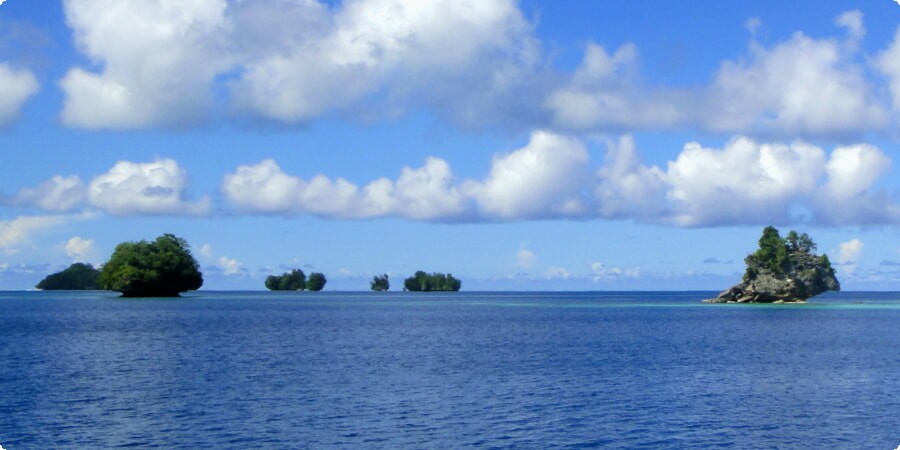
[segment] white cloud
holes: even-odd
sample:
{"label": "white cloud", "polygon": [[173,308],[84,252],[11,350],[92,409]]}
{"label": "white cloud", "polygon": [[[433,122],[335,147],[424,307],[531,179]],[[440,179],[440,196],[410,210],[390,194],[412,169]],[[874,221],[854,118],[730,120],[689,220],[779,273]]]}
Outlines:
{"label": "white cloud", "polygon": [[548,279],[563,279],[563,280],[572,278],[574,276],[566,268],[554,266],[550,266],[547,270],[545,277]]}
{"label": "white cloud", "polygon": [[839,244],[838,262],[842,264],[849,264],[857,262],[860,255],[861,255],[864,245],[862,241],[857,238],[855,238],[849,241]]}
{"label": "white cloud", "polygon": [[20,110],[24,103],[32,96],[37,93],[40,87],[35,77],[30,71],[14,69],[5,63],[0,62],[0,94],[0,126],[8,123],[17,117]]}
{"label": "white cloud", "polygon": [[205,243],[200,247],[198,251],[199,255],[203,257],[208,259],[213,257],[214,253],[211,245],[207,243]]}
{"label": "white cloud", "polygon": [[97,72],[79,67],[71,68],[60,84],[66,95],[62,118],[67,125],[89,128],[128,128],[160,125],[180,126],[208,118],[214,89],[225,86],[236,110],[287,123],[305,122],[332,112],[360,107],[382,92],[390,92],[388,104],[408,100],[442,103],[452,110],[456,103],[495,97],[520,80],[521,71],[534,57],[531,25],[524,19],[515,0],[443,0],[424,2],[413,0],[356,0],[334,6],[315,0],[228,2],[221,0],[158,1],[122,0],[65,0],[65,13],[79,50],[101,68]]}
{"label": "white cloud", "polygon": [[586,203],[583,189],[590,178],[588,153],[580,141],[550,132],[538,131],[532,134],[529,143],[524,147],[508,154],[495,157],[488,178],[483,181],[469,181],[463,184],[463,191],[476,200],[479,209],[485,216],[512,220],[536,218],[579,216],[586,212]]}
{"label": "white cloud", "polygon": [[538,256],[532,251],[525,248],[521,248],[516,254],[516,266],[525,269],[529,269],[535,266],[538,260]]}
{"label": "white cloud", "polygon": [[64,248],[66,255],[76,262],[85,261],[94,257],[95,251],[95,241],[92,239],[86,239],[76,236],[71,238],[65,243]]}
{"label": "white cloud", "polygon": [[[797,32],[790,39],[768,49],[752,43],[750,60],[724,62],[716,73],[712,84],[706,93],[706,112],[701,118],[702,126],[717,131],[787,135],[831,135],[853,133],[883,127],[886,123],[886,112],[879,101],[871,93],[871,87],[864,75],[863,67],[854,62],[854,53],[834,40],[817,40]],[[862,33],[861,18],[844,14],[841,20],[854,32]]]}
{"label": "white cloud", "polygon": [[605,281],[624,278],[639,278],[641,274],[640,268],[623,268],[616,266],[607,266],[600,262],[595,262],[591,264],[591,277],[594,283]]}
{"label": "white cloud", "polygon": [[636,73],[637,48],[632,44],[625,44],[612,54],[607,53],[603,47],[593,43],[588,43],[581,66],[574,72],[568,82],[549,93],[543,105],[550,112],[554,124],[563,128],[576,130],[645,128],[670,126],[684,120],[679,105],[685,94],[673,91],[647,89],[635,83]]}
{"label": "white cloud", "polygon": [[28,244],[33,236],[68,222],[70,219],[65,216],[25,216],[5,221],[0,221],[0,248],[8,253],[17,251],[20,246]]}
{"label": "white cloud", "polygon": [[875,66],[888,80],[889,90],[892,96],[892,103],[895,114],[900,112],[900,27],[898,27],[894,36],[894,40],[888,48],[878,54],[874,61]]}
{"label": "white cloud", "polygon": [[346,180],[339,178],[334,181],[322,175],[306,180],[288,175],[272,160],[265,160],[254,166],[240,166],[236,172],[225,176],[221,189],[224,197],[240,211],[290,215],[306,213],[335,218],[368,218],[392,215],[421,220],[448,219],[462,214],[465,208],[461,194],[451,185],[452,174],[446,161],[430,157],[422,168],[415,169],[404,167],[396,183],[382,177],[361,188]]}
{"label": "white cloud", "polygon": [[245,274],[246,270],[242,263],[235,259],[226,257],[227,256],[221,256],[218,260],[219,267],[223,270],[224,275],[229,276]]}
{"label": "white cloud", "polygon": [[604,164],[597,173],[598,180],[595,192],[601,218],[641,218],[652,219],[658,217],[665,211],[666,205],[665,193],[666,181],[664,172],[659,167],[646,167],[641,162],[633,138],[629,135],[621,137],[617,142],[607,141],[607,151]]}
{"label": "white cloud", "polygon": [[21,188],[14,197],[14,203],[21,205],[34,206],[47,211],[56,212],[70,211],[82,205],[86,195],[86,187],[78,176],[56,176],[43,182],[35,188]]}
{"label": "white cloud", "polygon": [[784,144],[761,144],[744,137],[732,139],[722,150],[706,148],[695,142],[688,143],[675,161],[669,163],[665,178],[668,188],[667,197],[673,208],[672,222],[684,226],[770,222],[782,223],[790,219],[790,208],[795,201],[814,193],[825,163],[825,154],[820,148],[802,143]]}
{"label": "white cloud", "polygon": [[[333,111],[351,107],[370,95],[386,89],[396,96],[416,96],[452,102],[462,93],[468,98],[486,96],[510,83],[509,66],[503,62],[511,60],[514,68],[519,61],[527,62],[531,51],[530,28],[513,0],[442,0],[426,2],[415,0],[362,0],[346,3],[330,12],[317,2],[307,1],[294,6],[310,28],[300,28],[286,40],[279,35],[281,45],[257,48],[245,64],[241,79],[233,85],[236,102],[239,107],[269,118],[285,122],[303,122]],[[460,82],[465,86],[480,85],[480,90],[453,90],[452,96],[444,94],[444,89]],[[479,79],[471,80],[474,73]]]}
{"label": "white cloud", "polygon": [[216,75],[230,67],[228,54],[221,46],[222,34],[227,26],[224,14],[227,6],[226,0],[164,0],[151,2],[131,0],[65,0],[64,5],[67,22],[72,29],[78,49],[103,69],[98,73],[73,67],[59,83],[66,96],[61,118],[68,125],[87,128],[131,128],[155,125],[178,125],[204,119],[212,100],[211,85]]}
{"label": "white cloud", "polygon": [[187,174],[173,159],[160,159],[149,163],[137,163],[126,161],[119,161],[106,173],[94,178],[88,186],[88,196],[90,204],[114,215],[202,215],[210,212],[210,202],[207,197],[196,203],[187,202],[184,198],[187,182]]}

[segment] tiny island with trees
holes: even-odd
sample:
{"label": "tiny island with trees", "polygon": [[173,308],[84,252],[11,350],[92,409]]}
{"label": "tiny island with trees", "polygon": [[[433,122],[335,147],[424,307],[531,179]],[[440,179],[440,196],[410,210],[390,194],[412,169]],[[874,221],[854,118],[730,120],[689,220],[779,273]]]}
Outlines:
{"label": "tiny island with trees", "polygon": [[203,277],[196,260],[191,253],[185,240],[170,234],[164,234],[152,242],[144,241],[122,243],[118,245],[109,260],[100,270],[99,284],[102,289],[120,292],[125,297],[177,297],[180,293],[199,289],[203,283]]}
{"label": "tiny island with trees", "polygon": [[36,285],[36,288],[42,290],[97,290],[101,289],[99,283],[100,271],[90,264],[78,262],[71,265],[64,270],[47,276]]}
{"label": "tiny island with trees", "polygon": [[325,275],[317,272],[313,272],[307,277],[303,271],[299,269],[294,269],[279,276],[275,275],[268,276],[265,281],[265,287],[271,291],[301,291],[305,290],[314,291],[321,291],[327,282]]}
{"label": "tiny island with trees", "polygon": [[769,226],[764,229],[759,241],[759,249],[745,258],[746,270],[740,283],[720,293],[716,298],[703,301],[707,303],[785,303],[804,302],[809,298],[827,291],[840,291],[840,285],[827,255],[816,255],[817,244],[805,233],[800,234],[792,230],[783,239],[775,227]]}
{"label": "tiny island with trees", "polygon": [[404,291],[422,292],[445,291],[459,291],[461,287],[461,280],[454,278],[452,274],[434,273],[429,274],[423,271],[417,271],[414,275],[404,280]]}

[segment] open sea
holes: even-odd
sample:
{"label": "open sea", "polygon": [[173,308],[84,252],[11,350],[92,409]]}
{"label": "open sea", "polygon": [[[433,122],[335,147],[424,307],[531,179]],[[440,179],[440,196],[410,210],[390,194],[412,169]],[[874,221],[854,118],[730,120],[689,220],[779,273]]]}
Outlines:
{"label": "open sea", "polygon": [[105,292],[0,292],[0,446],[7,450],[85,448],[419,448],[828,449],[896,449],[900,443],[900,293],[834,293],[818,297],[803,305],[710,305],[698,303],[714,292],[540,293],[292,293],[199,291],[178,299],[122,299]]}

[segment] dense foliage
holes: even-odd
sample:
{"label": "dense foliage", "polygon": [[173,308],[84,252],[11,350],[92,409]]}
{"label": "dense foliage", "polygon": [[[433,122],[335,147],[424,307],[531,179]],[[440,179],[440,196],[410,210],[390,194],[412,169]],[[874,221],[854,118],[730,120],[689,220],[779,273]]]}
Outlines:
{"label": "dense foliage", "polygon": [[177,296],[182,292],[199,289],[204,282],[197,262],[191,253],[186,241],[171,234],[164,234],[152,242],[143,241],[122,243],[118,245],[110,259],[101,269],[99,278],[100,288],[120,292],[126,297]]}
{"label": "dense foliage", "polygon": [[79,263],[74,263],[64,270],[47,276],[40,282],[36,286],[37,289],[46,290],[93,290],[100,289],[99,281],[100,271],[94,268],[91,264]]}
{"label": "dense foliage", "polygon": [[306,289],[310,291],[321,291],[324,287],[327,282],[327,280],[324,274],[316,272],[312,272],[309,276],[306,282]]}
{"label": "dense foliage", "polygon": [[381,292],[388,291],[390,288],[389,278],[387,274],[384,274],[379,276],[375,276],[370,283],[371,290]]}
{"label": "dense foliage", "polygon": [[404,290],[409,291],[459,291],[461,286],[461,281],[455,278],[450,274],[435,273],[429,274],[423,271],[418,271],[411,277],[404,280]]}
{"label": "dense foliage", "polygon": [[[799,234],[791,229],[786,238],[781,237],[778,230],[774,226],[769,226],[764,229],[759,241],[759,249],[746,257],[747,269],[744,276],[745,280],[751,279],[757,276],[759,272],[765,270],[776,276],[782,276],[800,269],[821,271],[823,276],[834,278],[834,270],[827,255],[816,256],[817,244],[805,233]],[[815,274],[804,274],[810,277]]]}
{"label": "dense foliage", "polygon": [[307,281],[306,276],[302,270],[298,269],[297,268],[280,276],[271,275],[266,278],[265,285],[269,290],[277,291],[294,290],[304,290],[307,286]]}

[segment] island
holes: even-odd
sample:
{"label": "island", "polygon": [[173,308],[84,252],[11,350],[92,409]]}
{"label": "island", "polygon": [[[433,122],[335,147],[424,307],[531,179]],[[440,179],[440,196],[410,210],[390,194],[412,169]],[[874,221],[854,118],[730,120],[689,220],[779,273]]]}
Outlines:
{"label": "island", "polygon": [[152,242],[145,241],[120,243],[115,249],[109,260],[100,271],[99,284],[102,289],[120,292],[123,297],[178,297],[180,293],[201,288],[204,281],[196,260],[191,253],[185,240],[170,234],[164,234]]}
{"label": "island", "polygon": [[412,277],[404,279],[404,291],[419,291],[423,292],[438,291],[459,291],[461,287],[461,281],[453,277],[452,274],[434,273],[429,274],[423,271],[417,271]]}
{"label": "island", "polygon": [[816,256],[816,245],[806,233],[800,234],[793,230],[783,239],[775,227],[769,226],[764,229],[759,241],[759,249],[745,258],[746,270],[740,283],[722,292],[715,298],[702,301],[706,303],[787,303],[804,302],[809,298],[827,291],[840,291],[840,285],[827,255]]}
{"label": "island", "polygon": [[327,281],[324,274],[316,272],[311,273],[308,277],[301,269],[294,269],[289,272],[286,272],[279,276],[273,275],[268,276],[265,281],[266,288],[272,291],[303,291],[304,289],[312,291],[319,291],[323,289]]}
{"label": "island", "polygon": [[390,289],[390,285],[389,278],[387,274],[374,276],[373,279],[370,283],[370,287],[372,291],[381,292],[385,292]]}
{"label": "island", "polygon": [[71,265],[62,271],[49,275],[39,282],[35,287],[40,290],[96,290],[100,289],[99,279],[100,271],[96,269],[90,264],[78,262]]}

